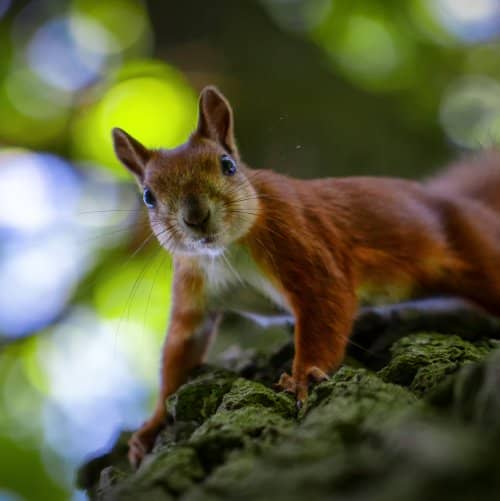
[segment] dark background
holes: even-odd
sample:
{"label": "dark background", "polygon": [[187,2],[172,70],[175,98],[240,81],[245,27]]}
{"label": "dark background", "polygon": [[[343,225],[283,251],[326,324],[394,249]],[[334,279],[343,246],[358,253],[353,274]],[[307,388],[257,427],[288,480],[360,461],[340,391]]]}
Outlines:
{"label": "dark background", "polygon": [[[138,426],[151,407],[157,381],[158,355],[168,314],[171,262],[152,240],[131,178],[112,156],[110,127],[121,126],[149,146],[174,146],[184,140],[195,125],[197,92],[207,84],[217,84],[234,106],[238,143],[246,163],[304,177],[346,175],[389,175],[421,178],[462,153],[494,145],[500,134],[500,4],[495,0],[278,0],[150,1],[128,0],[0,1],[0,499],[80,499],[84,496],[73,488],[74,468],[91,452],[106,445],[118,428]],[[281,334],[220,338],[211,355],[232,344],[264,347]]]}

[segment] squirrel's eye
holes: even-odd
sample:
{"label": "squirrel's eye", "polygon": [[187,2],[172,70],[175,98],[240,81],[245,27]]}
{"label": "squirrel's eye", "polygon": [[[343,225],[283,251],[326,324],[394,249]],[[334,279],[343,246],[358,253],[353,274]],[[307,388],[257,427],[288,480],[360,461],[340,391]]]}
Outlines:
{"label": "squirrel's eye", "polygon": [[145,188],[143,194],[143,200],[146,206],[151,209],[155,207],[156,205],[156,200],[152,192],[149,188]]}
{"label": "squirrel's eye", "polygon": [[228,155],[223,155],[221,158],[221,166],[223,174],[227,176],[231,176],[235,174],[236,172],[236,164],[234,160]]}

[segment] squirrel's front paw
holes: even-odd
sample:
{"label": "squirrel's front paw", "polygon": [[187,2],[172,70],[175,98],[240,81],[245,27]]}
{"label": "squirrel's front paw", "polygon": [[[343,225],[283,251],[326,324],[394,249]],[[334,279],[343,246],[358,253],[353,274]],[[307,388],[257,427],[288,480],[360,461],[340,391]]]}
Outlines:
{"label": "squirrel's front paw", "polygon": [[134,469],[139,466],[148,452],[150,452],[153,447],[156,437],[164,424],[163,420],[161,421],[151,419],[143,424],[143,426],[132,435],[128,442],[129,447],[128,458],[131,465]]}
{"label": "squirrel's front paw", "polygon": [[308,395],[308,387],[311,382],[319,383],[328,379],[328,375],[318,367],[313,366],[303,372],[302,372],[300,376],[291,376],[286,373],[282,374],[278,382],[274,384],[274,388],[293,394],[296,399],[298,408],[301,408]]}

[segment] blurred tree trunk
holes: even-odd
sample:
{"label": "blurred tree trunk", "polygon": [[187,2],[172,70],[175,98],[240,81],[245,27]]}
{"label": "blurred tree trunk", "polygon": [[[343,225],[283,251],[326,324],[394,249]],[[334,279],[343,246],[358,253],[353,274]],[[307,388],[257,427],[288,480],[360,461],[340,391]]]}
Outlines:
{"label": "blurred tree trunk", "polygon": [[367,93],[352,86],[333,71],[324,52],[305,38],[282,31],[268,15],[261,3],[254,0],[219,0],[212,2],[201,2],[197,0],[185,0],[174,3],[148,1],[156,38],[156,55],[182,69],[197,88],[213,82],[231,99],[236,115],[236,128],[241,150],[247,162],[256,167],[265,167],[304,177],[324,175],[352,175],[363,174],[420,176],[428,172],[448,156],[443,136],[437,125],[431,127],[414,124],[397,111],[397,96]]}

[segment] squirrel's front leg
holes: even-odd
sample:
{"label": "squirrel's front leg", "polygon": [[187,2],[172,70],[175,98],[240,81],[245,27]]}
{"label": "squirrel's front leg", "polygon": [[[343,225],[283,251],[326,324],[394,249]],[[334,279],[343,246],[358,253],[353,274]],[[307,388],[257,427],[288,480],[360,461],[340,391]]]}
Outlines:
{"label": "squirrel's front leg", "polygon": [[342,362],[345,352],[352,326],[357,305],[355,292],[348,287],[336,290],[333,284],[325,285],[325,289],[290,295],[296,321],[294,334],[295,352],[291,376],[284,372],[275,387],[279,389],[292,393],[296,396],[298,407],[302,406],[308,395],[308,387],[311,382],[319,382],[328,378],[328,374],[338,368]]}
{"label": "squirrel's front leg", "polygon": [[162,361],[160,391],[157,405],[153,414],[143,425],[139,430],[134,433],[129,441],[129,460],[134,467],[138,466],[146,454],[150,451],[159,432],[165,424],[167,415],[165,405],[166,398],[177,390],[186,380],[191,370],[201,364],[210,340],[216,330],[221,314],[206,311],[204,297],[203,276],[192,263],[176,260],[175,267],[173,293],[173,302],[170,323],[162,353]]}

